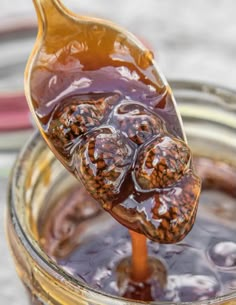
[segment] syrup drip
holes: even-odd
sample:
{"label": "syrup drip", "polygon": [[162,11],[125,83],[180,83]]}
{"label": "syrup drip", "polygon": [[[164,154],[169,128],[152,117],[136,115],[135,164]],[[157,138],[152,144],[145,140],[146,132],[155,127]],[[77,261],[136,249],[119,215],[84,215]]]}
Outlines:
{"label": "syrup drip", "polygon": [[130,231],[130,234],[132,242],[132,269],[131,267],[132,272],[131,277],[134,281],[138,282],[142,282],[146,280],[149,276],[148,260],[148,256],[147,245],[145,236],[139,234],[133,231]]}

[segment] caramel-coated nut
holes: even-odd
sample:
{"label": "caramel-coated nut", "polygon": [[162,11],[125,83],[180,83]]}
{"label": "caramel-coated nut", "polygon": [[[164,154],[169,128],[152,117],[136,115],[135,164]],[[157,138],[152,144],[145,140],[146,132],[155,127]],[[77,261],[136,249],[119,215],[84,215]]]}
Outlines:
{"label": "caramel-coated nut", "polygon": [[113,113],[111,120],[112,125],[116,127],[132,141],[137,145],[141,145],[146,142],[154,136],[159,134],[165,130],[163,121],[158,115],[153,113],[144,107],[144,106],[134,102],[127,102],[127,101],[122,104],[116,107]]}
{"label": "caramel-coated nut", "polygon": [[98,94],[90,96],[81,95],[70,97],[64,100],[60,106],[54,112],[53,117],[49,126],[47,133],[49,138],[53,144],[59,152],[65,156],[70,155],[70,149],[76,140],[77,141],[80,136],[94,128],[100,126],[104,117],[111,106],[113,104],[119,99],[118,95],[105,95]]}
{"label": "caramel-coated nut", "polygon": [[138,196],[131,196],[121,205],[115,205],[110,212],[114,218],[131,229],[139,233],[145,234],[148,238],[157,242],[166,244],[171,243],[176,243],[182,240],[190,231],[194,223],[198,206],[198,202],[201,186],[200,178],[193,174],[192,170],[188,170],[188,172],[171,188],[163,190],[160,192],[156,191],[146,196],[145,200],[141,201]]}
{"label": "caramel-coated nut", "polygon": [[109,210],[114,200],[119,196],[120,188],[132,163],[133,151],[128,144],[126,138],[112,128],[107,127],[105,128],[99,128],[87,135],[85,141],[75,150],[73,158],[74,158],[75,173],[82,181],[86,187],[87,191],[96,199],[97,199],[104,209]]}
{"label": "caramel-coated nut", "polygon": [[190,164],[191,153],[187,145],[182,141],[178,139],[166,134],[153,140],[153,141],[142,147],[138,155],[135,168],[135,178],[140,187],[145,190],[151,190],[157,188],[161,188],[168,187],[172,185],[180,179],[184,173],[188,168]]}

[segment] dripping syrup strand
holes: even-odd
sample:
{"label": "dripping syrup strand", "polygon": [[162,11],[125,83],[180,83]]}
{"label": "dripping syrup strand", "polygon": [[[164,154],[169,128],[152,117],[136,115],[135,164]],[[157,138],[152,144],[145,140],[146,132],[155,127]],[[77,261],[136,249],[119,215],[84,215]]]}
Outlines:
{"label": "dripping syrup strand", "polygon": [[136,232],[129,230],[129,231],[131,238],[132,247],[131,268],[131,279],[137,282],[144,282],[147,278],[149,275],[148,260],[147,239],[144,235],[136,233]]}

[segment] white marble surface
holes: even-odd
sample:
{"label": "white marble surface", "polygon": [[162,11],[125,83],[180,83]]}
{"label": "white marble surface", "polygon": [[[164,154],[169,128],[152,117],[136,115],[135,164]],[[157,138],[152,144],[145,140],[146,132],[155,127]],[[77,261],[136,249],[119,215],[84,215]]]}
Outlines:
{"label": "white marble surface", "polygon": [[[79,13],[107,17],[124,26],[144,39],[153,49],[156,57],[165,75],[169,78],[179,78],[200,80],[224,85],[236,89],[236,22],[235,18],[236,6],[235,0],[163,0],[89,0],[85,1],[73,0],[63,1]],[[0,303],[10,305],[26,305],[27,301],[20,284],[15,274],[13,264],[6,246],[3,229],[3,212],[6,199],[6,193],[7,179],[3,177],[0,180],[1,191],[0,196],[0,251],[1,255],[0,264]],[[19,18],[25,19],[27,18],[36,19],[31,0],[22,0],[18,1],[0,0],[0,20],[14,22]]]}

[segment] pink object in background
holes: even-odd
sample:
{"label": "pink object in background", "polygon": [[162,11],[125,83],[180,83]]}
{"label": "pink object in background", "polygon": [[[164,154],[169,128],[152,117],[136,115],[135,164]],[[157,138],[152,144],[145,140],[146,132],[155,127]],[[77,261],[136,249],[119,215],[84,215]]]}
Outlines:
{"label": "pink object in background", "polygon": [[5,94],[0,94],[0,131],[5,131],[3,132],[17,130],[28,129],[32,127],[32,123],[30,117],[29,109],[24,95],[23,93],[14,93],[10,94],[4,93]]}

